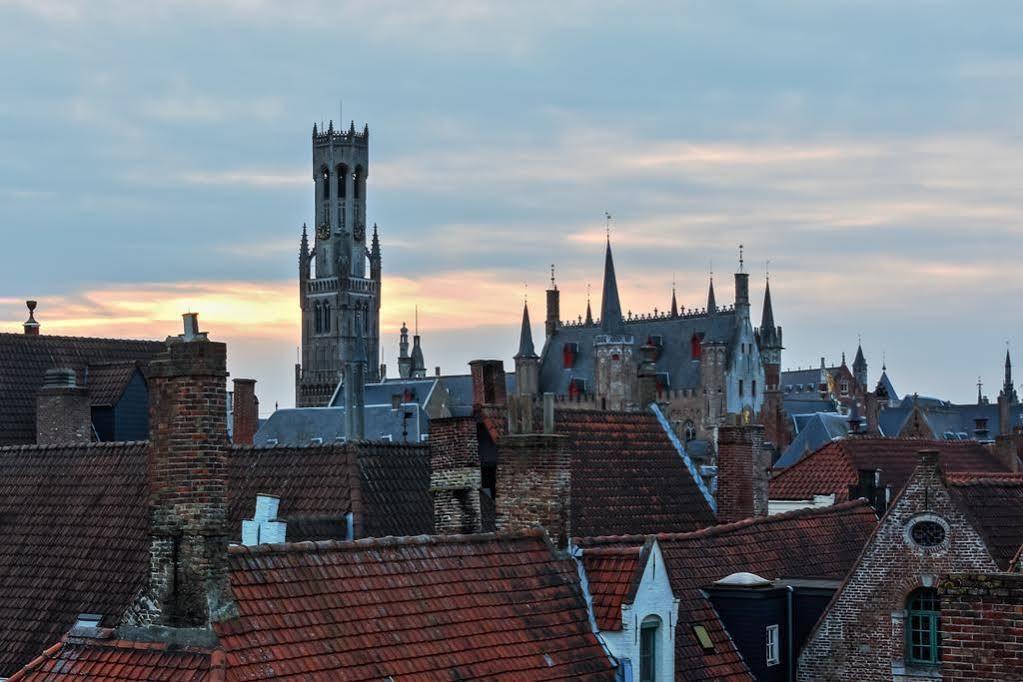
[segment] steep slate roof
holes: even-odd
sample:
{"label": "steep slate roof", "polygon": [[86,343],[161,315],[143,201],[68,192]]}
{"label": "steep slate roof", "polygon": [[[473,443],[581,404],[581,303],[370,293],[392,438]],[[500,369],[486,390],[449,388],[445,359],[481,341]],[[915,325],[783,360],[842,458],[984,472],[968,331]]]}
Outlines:
{"label": "steep slate roof", "polygon": [[[342,407],[315,407],[278,409],[262,423],[254,437],[254,444],[268,446],[273,445],[302,446],[314,443],[314,439],[322,439],[322,443],[330,443],[346,437],[344,413],[346,408]],[[389,397],[386,405],[366,405],[364,412],[365,421],[364,430],[367,439],[374,440],[390,437],[393,442],[402,442],[406,436],[409,442],[420,442],[422,434],[428,433],[429,418],[423,409],[409,410],[416,414],[405,423],[402,410],[392,410]]]}
{"label": "steep slate roof", "polygon": [[140,363],[136,361],[123,361],[119,362],[92,364],[88,365],[87,384],[91,407],[114,407],[120,399],[136,371],[140,371]]}
{"label": "steep slate roof", "polygon": [[783,453],[775,464],[776,468],[784,468],[792,465],[799,461],[807,454],[816,450],[835,439],[847,436],[849,428],[848,416],[835,413],[816,413],[809,415],[797,415],[794,421],[800,425],[797,436]]}
{"label": "steep slate roof", "polygon": [[229,556],[231,583],[240,617],[214,626],[226,653],[229,679],[253,679],[293,675],[308,679],[370,680],[418,678],[453,679],[614,680],[612,664],[592,631],[571,560],[557,557],[540,529],[516,533],[396,538],[341,543],[327,542],[232,548]]}
{"label": "steep slate roof", "polygon": [[[937,438],[943,438],[944,432],[965,433],[973,439],[976,419],[986,419],[990,437],[994,438],[1000,431],[1000,417],[997,404],[955,404],[943,401],[937,401],[920,397],[916,401],[927,424]],[[883,434],[892,437],[896,437],[914,410],[914,396],[907,396],[898,407],[883,409],[879,416],[879,424]],[[1009,405],[1011,428],[1023,425],[1023,404]]]}
{"label": "steep slate roof", "polygon": [[945,477],[953,499],[960,508],[965,510],[968,517],[983,538],[992,556],[1003,570],[1010,570],[1013,559],[1023,546],[1023,474],[1009,474],[1000,476],[979,474],[965,475],[952,474]]}
{"label": "steep slate roof", "polygon": [[[555,433],[566,437],[571,455],[571,533],[578,536],[694,530],[716,523],[715,515],[675,446],[654,415],[649,413],[591,410],[555,409]],[[507,423],[504,408],[487,406],[483,410],[485,423],[495,438],[506,431]]]}
{"label": "steep slate roof", "polygon": [[[824,508],[807,509],[720,525],[689,533],[656,535],[664,559],[673,593],[680,601],[675,643],[676,680],[752,680],[751,674],[702,589],[733,572],[748,571],[770,580],[779,578],[843,580],[878,522],[872,508],[864,501],[859,500]],[[576,539],[575,543],[583,548],[583,556],[593,548],[636,545],[647,541],[645,535]],[[704,651],[692,630],[695,625],[704,625],[714,646],[712,651]]]}
{"label": "steep slate roof", "polygon": [[172,646],[165,643],[128,641],[114,638],[109,629],[102,629],[99,637],[68,636],[63,641],[47,650],[23,669],[10,678],[7,682],[58,682],[64,680],[102,680],[111,682],[145,680],[153,682],[195,682],[223,679],[223,651],[189,646]]}
{"label": "steep slate roof", "polygon": [[[82,612],[103,615],[103,625],[114,625],[149,574],[149,515],[147,503],[148,442],[80,444],[71,446],[16,446],[0,448],[0,582],[0,677],[9,675],[62,637]],[[361,509],[362,535],[431,532],[434,522],[429,486],[428,448],[365,442],[357,445],[296,448],[233,448],[229,468],[229,515],[233,534],[238,538],[241,518],[251,518],[257,492],[281,495],[281,517],[295,519],[288,536],[301,538],[335,531],[349,509]]]}
{"label": "steep slate roof", "polygon": [[914,439],[896,439],[857,437],[829,443],[773,477],[770,482],[770,498],[780,500],[798,500],[809,499],[818,494],[835,494],[838,501],[848,499],[848,485],[857,483],[859,470],[881,469],[881,485],[892,485],[893,496],[901,490],[916,466],[918,451],[928,449],[939,450],[939,464],[944,472],[1008,472],[1008,468],[985,447],[974,441],[933,441]]}
{"label": "steep slate roof", "polygon": [[430,533],[433,529],[433,504],[429,489],[430,481],[429,450],[427,446],[367,442],[355,444],[296,447],[234,447],[230,457],[229,516],[233,537],[239,537],[241,521],[253,517],[257,493],[275,495],[280,498],[279,517],[289,523],[288,540],[303,540],[302,528],[312,528],[316,533],[311,539],[324,539],[323,530],[331,527],[339,534],[327,536],[344,539],[346,527],[345,514],[352,512],[356,519],[355,537]]}
{"label": "steep slate roof", "polygon": [[119,618],[149,574],[149,519],[147,503],[147,443],[96,444],[67,446],[17,446],[0,449],[0,554],[0,677],[9,675],[62,637],[74,623],[79,613],[101,614],[107,626]]}
{"label": "steep slate roof", "polygon": [[[635,353],[638,358],[638,350],[650,336],[662,336],[663,345],[655,363],[657,372],[667,374],[669,379],[668,389],[698,388],[700,379],[700,360],[691,358],[691,339],[694,334],[702,334],[706,340],[727,343],[731,340],[736,326],[734,309],[721,309],[715,314],[695,314],[674,318],[664,315],[649,319],[623,320],[620,334],[633,337]],[[567,396],[571,381],[576,378],[584,379],[590,391],[593,384],[595,355],[594,344],[595,337],[604,333],[599,324],[592,325],[565,325],[545,343],[541,356],[540,385],[542,391]],[[565,368],[562,349],[567,342],[579,345],[572,368]]]}
{"label": "steep slate roof", "polygon": [[621,607],[634,593],[642,576],[642,571],[649,553],[640,546],[629,546],[625,547],[601,547],[590,549],[584,552],[581,560],[586,572],[586,580],[596,622],[601,631],[620,631],[622,627],[622,616]]}
{"label": "steep slate roof", "polygon": [[35,443],[35,421],[36,395],[43,382],[46,370],[56,367],[67,367],[77,370],[79,383],[85,385],[85,366],[114,361],[138,361],[147,363],[157,354],[165,349],[165,342],[135,340],[0,333],[0,446]]}

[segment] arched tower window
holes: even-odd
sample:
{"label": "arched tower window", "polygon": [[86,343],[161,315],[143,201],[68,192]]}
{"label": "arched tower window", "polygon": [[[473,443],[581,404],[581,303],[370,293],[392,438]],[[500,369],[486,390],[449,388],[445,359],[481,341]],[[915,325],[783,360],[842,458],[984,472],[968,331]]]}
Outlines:
{"label": "arched tower window", "polygon": [[347,195],[347,189],[348,167],[343,164],[339,164],[336,169],[336,174],[338,181],[338,195],[339,199],[345,199]]}
{"label": "arched tower window", "polygon": [[936,590],[929,588],[919,588],[911,593],[907,599],[907,616],[905,621],[906,637],[906,657],[909,662],[934,666],[940,662],[940,602]]}
{"label": "arched tower window", "polygon": [[364,181],[364,172],[362,166],[356,166],[354,173],[353,191],[355,200],[362,198],[364,189],[363,185]]}
{"label": "arched tower window", "polygon": [[323,306],[323,332],[328,334],[331,330],[331,306],[329,302],[325,302]]}
{"label": "arched tower window", "polygon": [[692,441],[696,439],[696,429],[694,424],[691,420],[687,420],[683,426],[683,432],[684,442],[687,444]]}
{"label": "arched tower window", "polygon": [[658,679],[657,660],[659,655],[658,646],[659,642],[661,619],[656,616],[648,616],[642,622],[640,630],[639,671],[639,682],[654,682]]}
{"label": "arched tower window", "polygon": [[316,302],[314,305],[314,333],[319,334],[322,330],[322,312],[320,303]]}
{"label": "arched tower window", "polygon": [[330,175],[329,171],[327,167],[323,167],[321,170],[322,190],[322,195],[323,199],[330,199]]}

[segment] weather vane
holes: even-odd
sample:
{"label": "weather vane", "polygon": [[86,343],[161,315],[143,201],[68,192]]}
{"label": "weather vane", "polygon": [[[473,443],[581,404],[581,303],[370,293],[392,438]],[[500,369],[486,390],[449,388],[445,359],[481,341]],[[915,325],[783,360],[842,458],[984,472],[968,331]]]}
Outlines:
{"label": "weather vane", "polygon": [[610,228],[612,217],[609,212],[605,211],[606,227],[606,237],[609,242],[610,236]]}

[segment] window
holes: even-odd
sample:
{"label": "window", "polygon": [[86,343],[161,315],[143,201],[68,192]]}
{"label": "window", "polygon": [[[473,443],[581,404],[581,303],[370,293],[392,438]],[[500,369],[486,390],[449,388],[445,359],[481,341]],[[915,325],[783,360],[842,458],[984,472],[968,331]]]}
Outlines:
{"label": "window", "polygon": [[751,385],[751,396],[756,397],[757,386],[756,381],[757,380],[752,380]]}
{"label": "window", "polygon": [[705,626],[703,625],[693,625],[693,631],[701,647],[705,651],[714,651],[714,645]]}
{"label": "window", "polygon": [[314,304],[315,330],[316,335],[322,332],[322,312],[321,307],[319,301]]}
{"label": "window", "polygon": [[767,666],[777,665],[780,660],[779,653],[780,649],[779,642],[779,625],[771,625],[766,627],[766,662]]}
{"label": "window", "polygon": [[331,330],[331,307],[329,302],[324,303],[323,310],[323,318],[322,331],[325,333],[329,333]]}
{"label": "window", "polygon": [[684,438],[684,442],[687,444],[692,441],[696,439],[696,431],[694,423],[690,420],[688,420],[684,423],[683,430]]}
{"label": "window", "polygon": [[738,383],[738,394],[740,397],[744,396],[744,382],[741,378]]}
{"label": "window", "polygon": [[347,186],[348,171],[347,167],[343,165],[338,165],[336,174],[338,181],[338,195],[339,199],[345,199],[347,195]]}
{"label": "window", "polygon": [[840,386],[841,394],[843,395],[847,395],[849,391],[849,385],[847,381],[843,381]]}
{"label": "window", "polygon": [[910,534],[913,541],[917,544],[923,547],[935,547],[942,544],[945,538],[945,531],[944,527],[935,521],[925,520],[916,523],[911,527]]}
{"label": "window", "polygon": [[907,604],[906,633],[907,643],[907,660],[912,663],[932,665],[940,661],[939,649],[940,645],[939,623],[940,605],[936,590],[928,588],[920,588],[910,594]]}
{"label": "window", "polygon": [[640,640],[640,674],[639,678],[640,682],[655,682],[657,674],[656,666],[657,650],[657,638],[661,619],[655,616],[649,616],[641,623]]}

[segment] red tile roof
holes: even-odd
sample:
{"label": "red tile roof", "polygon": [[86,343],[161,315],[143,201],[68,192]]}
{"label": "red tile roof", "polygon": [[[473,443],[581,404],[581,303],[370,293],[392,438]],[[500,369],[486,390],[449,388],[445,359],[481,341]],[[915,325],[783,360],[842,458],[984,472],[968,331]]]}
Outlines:
{"label": "red tile roof", "polygon": [[[824,508],[802,510],[715,526],[691,533],[657,535],[674,594],[680,600],[678,628],[676,632],[676,680],[748,680],[753,678],[724,627],[701,589],[734,572],[747,571],[768,579],[787,578],[841,580],[851,568],[876,525],[877,520],[871,507],[864,501],[857,500]],[[635,545],[647,540],[646,536],[619,536],[615,537],[577,539],[576,543],[584,548],[583,556],[594,547]],[[713,651],[704,651],[692,630],[697,624],[705,627],[714,645]]]}
{"label": "red tile roof", "polygon": [[46,370],[57,367],[74,368],[78,374],[78,381],[84,385],[84,367],[93,364],[116,361],[138,361],[147,363],[166,347],[164,342],[135,340],[0,333],[0,446],[35,443],[35,429],[36,395],[43,382]]}
{"label": "red tile roof", "polygon": [[89,680],[111,682],[145,680],[155,682],[194,682],[224,680],[224,656],[221,650],[188,646],[175,646],[164,643],[130,641],[112,638],[108,629],[101,638],[70,636],[44,653],[10,678],[8,682],[58,682],[74,680]]}
{"label": "red tile roof", "polygon": [[648,553],[638,546],[627,547],[599,547],[585,551],[581,559],[585,569],[587,585],[597,626],[603,631],[617,631],[622,629],[622,605],[629,602],[641,577]]}
{"label": "red tile roof", "polygon": [[226,653],[230,679],[257,679],[292,676],[308,679],[361,680],[412,679],[613,680],[615,675],[608,657],[591,630],[589,618],[576,583],[573,561],[557,557],[541,530],[516,533],[421,537],[232,548],[230,555],[231,583],[240,616],[215,627]]}
{"label": "red tile roof", "polygon": [[1013,560],[1023,545],[1023,477],[1019,474],[1006,474],[995,476],[979,475],[968,476],[960,475],[947,477],[946,481],[953,499],[959,507],[965,511],[972,524],[980,533],[993,557],[1003,570],[1011,570]]}
{"label": "red tile roof", "polygon": [[[672,442],[655,416],[649,413],[590,410],[555,409],[555,433],[566,436],[571,453],[571,534],[577,536],[653,533],[667,531],[684,532],[712,525],[716,519],[707,501]],[[484,421],[494,438],[507,431],[507,418],[504,408],[486,407],[483,411]]]}
{"label": "red tile roof", "polygon": [[816,495],[836,494],[836,501],[848,500],[848,486],[858,482],[858,471],[864,469],[881,469],[881,485],[891,485],[893,496],[902,489],[917,464],[917,454],[920,450],[931,449],[940,451],[939,463],[944,473],[967,472],[1007,472],[1008,468],[994,456],[988,448],[974,441],[933,441],[913,439],[851,438],[829,443],[773,477],[770,482],[770,499],[795,500],[809,499]]}

